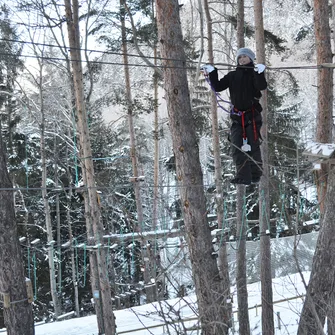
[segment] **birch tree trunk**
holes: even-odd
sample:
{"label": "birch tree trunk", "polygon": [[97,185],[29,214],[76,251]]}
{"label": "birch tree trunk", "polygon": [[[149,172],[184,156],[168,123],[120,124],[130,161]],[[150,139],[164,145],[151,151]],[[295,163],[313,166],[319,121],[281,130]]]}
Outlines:
{"label": "birch tree trunk", "polygon": [[[75,255],[73,243],[72,222],[70,211],[71,207],[69,202],[68,204],[66,214],[69,232],[69,238],[71,249],[71,262],[72,282],[74,290],[74,299],[75,305],[76,317],[80,317],[79,295],[78,288],[78,280],[76,270]],[[72,190],[70,190],[69,193],[69,200],[72,195]]]}
{"label": "birch tree trunk", "polygon": [[45,221],[47,234],[48,248],[49,278],[51,295],[54,309],[54,313],[56,318],[57,319],[60,314],[60,307],[58,298],[57,293],[57,287],[55,271],[54,252],[54,244],[55,242],[53,238],[52,224],[50,212],[50,208],[48,199],[47,182],[46,184],[47,176],[46,156],[45,141],[45,118],[43,90],[43,64],[40,64],[39,81],[40,110],[41,115],[40,132],[40,142],[41,164],[42,175],[41,176],[41,190],[44,208]]}
{"label": "birch tree trunk", "polygon": [[[223,181],[222,175],[221,154],[218,124],[217,102],[215,93],[211,91],[211,107],[212,129],[213,152],[214,156],[214,168],[216,192],[216,205],[218,229],[224,229],[223,225],[224,217],[223,194],[223,187],[222,189]],[[223,300],[226,310],[226,317],[225,321],[231,328],[232,308],[232,304],[228,303],[230,296],[230,284],[228,262],[226,244],[224,238],[219,249],[218,265],[224,288],[225,294]],[[214,64],[213,41],[212,21],[208,1],[204,0],[204,6],[207,25],[208,51],[208,59],[210,64]]]}
{"label": "birch tree trunk", "polygon": [[98,204],[97,197],[90,139],[89,134],[85,101],[84,96],[83,78],[80,49],[79,20],[79,7],[78,0],[64,0],[69,37],[70,51],[76,102],[77,124],[79,135],[82,171],[84,183],[85,213],[87,217],[87,233],[88,241],[94,245],[99,245],[94,253],[90,255],[91,275],[92,282],[93,294],[97,303],[96,308],[97,315],[100,314],[100,321],[103,320],[103,324],[98,322],[99,332],[108,335],[112,335],[116,334],[115,318],[113,313],[113,309],[111,297],[111,291],[106,260],[106,252],[103,239],[104,231],[101,219],[100,208]]}
{"label": "birch tree trunk", "polygon": [[[261,147],[261,151],[263,160],[263,176],[262,176],[259,188],[259,206],[260,238],[261,279],[262,311],[262,334],[274,335],[273,297],[271,267],[271,249],[269,229],[270,229],[270,207],[269,184],[269,169],[268,138],[268,116],[267,91],[262,92],[261,104],[263,108],[262,116],[263,118],[263,125],[261,129],[261,133],[263,140]],[[265,64],[265,46],[264,35],[263,12],[263,1],[254,0],[254,13],[255,27],[256,49],[257,58],[259,63]]]}
{"label": "birch tree trunk", "polygon": [[[157,229],[161,229],[161,225],[158,227],[158,214],[159,192],[159,156],[160,158],[159,147],[160,142],[159,139],[159,120],[158,97],[158,88],[159,74],[155,70],[153,83],[154,87],[154,179],[153,202],[153,207],[152,228],[155,232]],[[155,282],[157,279],[157,270],[161,268],[160,263],[160,250],[155,249],[150,251],[150,277],[155,278]],[[155,290],[153,299],[156,300],[164,296],[164,286],[162,286],[160,297],[158,296],[159,294],[157,287],[157,282],[153,289]],[[154,46],[154,62],[157,66],[157,46]],[[165,272],[161,275],[165,276]],[[162,279],[161,282],[165,282]]]}
{"label": "birch tree trunk", "polygon": [[[73,191],[71,187],[70,187],[67,194],[66,219],[68,227],[68,231],[70,244],[71,248],[71,264],[72,278],[72,282],[74,293],[74,299],[75,305],[76,317],[80,317],[79,295],[78,286],[78,276],[76,271],[75,254],[73,243],[72,223],[71,212],[71,200],[73,196]],[[72,175],[69,167],[67,164],[66,168],[66,174],[72,186]],[[66,156],[70,162],[70,156],[68,147],[66,147]],[[68,134],[68,138],[71,138],[71,134]]]}
{"label": "birch tree trunk", "polygon": [[[159,189],[159,146],[159,123],[158,94],[159,72],[155,71],[153,76],[154,94],[154,179],[153,202],[153,212],[152,216],[153,224],[153,229],[156,231],[158,223],[158,211]],[[154,65],[157,66],[157,44],[155,41],[154,50]],[[152,21],[157,24],[155,17],[155,11],[154,0],[152,3],[152,12],[153,14]]]}
{"label": "birch tree trunk", "polygon": [[[323,143],[332,143],[333,141],[332,135],[333,121],[333,68],[322,68],[318,70],[317,76],[318,98],[318,111],[317,124],[316,141]],[[317,57],[317,64],[332,63],[332,56],[330,32],[329,19],[329,9],[327,0],[314,0],[314,26]],[[321,216],[323,215],[325,209],[324,206],[324,200],[327,188],[328,164],[321,164],[321,169],[316,172],[316,183]]]}
{"label": "birch tree trunk", "polygon": [[[57,247],[58,261],[59,259],[58,264],[57,283],[59,288],[61,288],[62,284],[62,273],[61,269],[62,265],[61,248],[61,223],[60,202],[59,191],[57,190],[59,186],[58,169],[58,163],[59,159],[58,152],[57,140],[57,136],[55,136],[54,141],[55,165],[54,163],[55,169],[55,177],[54,175],[55,183],[56,195],[55,199],[56,209],[56,241]],[[59,306],[62,307],[62,303],[61,294],[58,298]],[[63,310],[61,308],[60,312]]]}
{"label": "birch tree trunk", "polygon": [[212,247],[210,230],[207,221],[206,201],[203,188],[203,177],[200,164],[198,143],[197,142],[194,121],[191,108],[186,69],[186,59],[184,51],[179,13],[179,5],[177,0],[156,0],[158,31],[161,55],[164,68],[164,82],[170,126],[173,140],[173,147],[176,163],[176,172],[179,183],[180,195],[189,250],[198,303],[200,323],[203,335],[222,335],[228,333],[227,319],[224,300],[225,294],[223,283],[220,277],[216,262],[212,255]]}
{"label": "birch tree trunk", "polygon": [[0,262],[0,299],[3,303],[5,298],[9,297],[9,304],[3,304],[4,323],[7,330],[7,335],[34,335],[34,322],[31,304],[28,302],[22,255],[17,233],[17,227],[15,217],[13,190],[13,186],[8,173],[6,162],[4,144],[2,140],[1,125],[0,126],[0,189]]}

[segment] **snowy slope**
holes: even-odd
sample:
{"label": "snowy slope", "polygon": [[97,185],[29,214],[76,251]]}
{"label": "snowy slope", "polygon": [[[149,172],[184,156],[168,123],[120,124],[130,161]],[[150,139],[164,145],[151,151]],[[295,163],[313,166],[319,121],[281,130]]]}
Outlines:
{"label": "snowy slope", "polygon": [[[161,335],[165,334],[164,329],[161,325],[165,322],[158,314],[164,306],[170,310],[179,311],[184,319],[195,317],[192,307],[195,303],[195,297],[192,296],[185,299],[176,299],[168,300],[162,307],[157,303],[140,306],[129,309],[115,311],[118,334],[149,335],[147,334]],[[289,276],[273,279],[273,292],[274,302],[277,302],[274,307],[276,335],[292,334],[296,333],[299,316],[302,305],[303,298],[298,296],[304,295],[305,289],[299,274],[295,274]],[[98,333],[95,315],[86,317],[51,323],[40,325],[35,327],[36,335],[97,335]],[[260,317],[261,311],[260,307],[254,307],[261,304],[261,287],[259,282],[248,285],[250,316],[250,322],[253,335],[261,334],[261,322]],[[172,312],[168,313],[165,309],[165,316],[169,321],[176,314]],[[231,287],[234,294],[234,312],[237,308],[236,304],[237,302],[235,288]],[[236,322],[237,317],[236,312],[234,316],[235,324],[235,332],[237,335],[238,325]],[[197,322],[192,320],[185,324],[189,326],[193,325]],[[309,279],[309,273],[303,273],[307,283]],[[298,298],[286,301],[282,301],[294,297]],[[3,329],[0,333],[5,335],[6,333]],[[151,326],[157,326],[154,328],[144,329]],[[171,329],[171,334],[175,334]],[[192,333],[195,335],[196,331]]]}

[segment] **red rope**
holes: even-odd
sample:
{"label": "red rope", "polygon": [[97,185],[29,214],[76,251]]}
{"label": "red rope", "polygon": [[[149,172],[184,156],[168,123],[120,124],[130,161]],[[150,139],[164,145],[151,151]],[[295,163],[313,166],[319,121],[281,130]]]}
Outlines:
{"label": "red rope", "polygon": [[246,137],[245,124],[245,113],[243,110],[241,117],[242,126],[243,132],[243,138],[245,141]]}
{"label": "red rope", "polygon": [[255,114],[254,112],[255,110],[253,105],[252,110],[253,126],[254,138],[255,142],[258,138],[258,137],[256,125],[255,118],[254,114]]}

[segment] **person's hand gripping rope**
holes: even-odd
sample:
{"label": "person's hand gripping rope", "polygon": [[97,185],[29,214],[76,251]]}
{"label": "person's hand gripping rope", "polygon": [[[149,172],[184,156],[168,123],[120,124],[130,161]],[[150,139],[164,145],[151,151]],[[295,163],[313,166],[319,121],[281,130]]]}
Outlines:
{"label": "person's hand gripping rope", "polygon": [[256,64],[254,70],[256,72],[259,74],[263,72],[264,72],[264,71],[266,67],[265,65],[261,64]]}
{"label": "person's hand gripping rope", "polygon": [[202,65],[200,68],[200,71],[203,72],[204,75],[206,76],[215,69],[213,65],[209,64],[204,64],[206,65]]}

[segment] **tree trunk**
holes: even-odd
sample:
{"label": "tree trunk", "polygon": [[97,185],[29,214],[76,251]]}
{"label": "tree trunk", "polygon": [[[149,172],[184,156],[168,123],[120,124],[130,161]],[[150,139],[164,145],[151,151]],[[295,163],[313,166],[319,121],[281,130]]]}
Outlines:
{"label": "tree trunk", "polygon": [[[154,79],[153,83],[154,87],[154,182],[153,199],[153,203],[152,230],[156,231],[157,229],[161,229],[161,226],[158,226],[158,214],[159,192],[159,142],[159,124],[158,101],[158,82],[159,76],[158,72],[154,72]],[[156,261],[160,259],[160,250],[155,247],[154,246],[154,250],[150,250],[150,263],[151,269],[150,277],[156,279],[159,267]],[[153,289],[155,290],[154,295],[154,300],[158,300],[158,295],[157,282]],[[154,50],[154,62],[157,66],[157,48],[155,45]],[[161,296],[163,295],[164,289],[160,292],[162,292]]]}
{"label": "tree trunk", "polygon": [[[78,276],[76,272],[75,253],[74,251],[73,240],[72,225],[71,220],[70,209],[71,207],[69,202],[66,213],[69,231],[69,238],[71,249],[71,262],[72,278],[72,282],[74,290],[74,299],[75,305],[76,317],[80,317],[79,295],[78,288]],[[69,194],[69,198],[71,196],[72,190]]]}
{"label": "tree trunk", "polygon": [[334,167],[329,171],[327,192],[325,202],[325,209],[322,226],[320,230],[315,253],[313,260],[312,270],[306,294],[305,302],[302,311],[298,331],[298,335],[304,335],[309,334],[320,335],[325,333],[322,331],[326,315],[334,313],[331,309],[332,305],[330,297],[334,291],[335,269],[335,224],[334,226],[335,218],[334,204],[335,194],[335,170]]}
{"label": "tree trunk", "polygon": [[[335,317],[333,307],[335,303],[334,290],[334,273],[335,269],[334,262],[334,223],[335,213],[333,209],[335,190],[335,174],[334,167],[324,163],[316,174],[316,183],[320,207],[321,217],[320,221],[321,227],[313,260],[312,270],[300,321],[298,331],[298,335],[307,334],[324,334],[323,327],[326,316],[328,316],[329,334],[334,333]],[[323,143],[333,143],[332,132],[333,122],[332,118],[333,108],[333,69],[322,68],[318,70],[318,109],[316,141]],[[314,0],[314,25],[317,55],[317,64],[328,63],[332,63],[332,57],[330,37],[328,0]]]}
{"label": "tree trunk", "polygon": [[327,335],[335,335],[335,293],[333,289],[332,291],[329,298],[331,298],[328,300],[330,300],[328,304],[329,307],[327,313]]}
{"label": "tree trunk", "polygon": [[13,186],[7,170],[5,154],[5,148],[2,140],[1,129],[0,130],[0,189],[0,262],[0,299],[3,303],[6,296],[9,298],[9,305],[3,305],[4,320],[8,335],[34,335],[34,322],[31,304],[27,301],[27,294],[25,277],[24,272],[23,260],[17,233],[17,227],[15,218],[13,190]]}
{"label": "tree trunk", "polygon": [[[153,81],[154,89],[154,178],[153,201],[153,218],[152,216],[153,223],[152,227],[155,231],[158,227],[158,214],[159,184],[159,127],[158,104],[158,73],[154,73],[154,83]],[[155,56],[155,64],[156,62],[156,57],[157,53],[155,48],[154,52]]]}
{"label": "tree trunk", "polygon": [[246,235],[247,221],[245,209],[245,185],[238,185],[237,190],[237,215],[236,240],[237,245],[236,268],[236,285],[237,289],[238,311],[239,333],[241,335],[250,335],[250,325],[249,321],[248,300],[247,283],[246,272]]}
{"label": "tree trunk", "polygon": [[[80,317],[79,295],[78,288],[78,275],[76,269],[75,257],[75,253],[73,245],[72,220],[71,215],[71,202],[73,195],[73,191],[71,187],[70,187],[68,193],[66,197],[68,201],[67,200],[66,213],[66,219],[68,226],[69,239],[71,248],[71,261],[72,279],[72,283],[74,291],[74,299],[75,305],[76,317]],[[69,166],[66,166],[66,172],[69,182],[70,180],[70,185],[72,184],[72,175],[70,171]],[[67,153],[66,158],[67,156],[70,162],[70,160],[68,152],[68,147],[66,150]],[[71,138],[71,134],[67,137]]]}
{"label": "tree trunk", "polygon": [[[261,147],[263,162],[263,175],[261,179],[259,192],[260,234],[260,248],[261,270],[262,320],[262,334],[273,335],[275,331],[274,328],[273,303],[272,281],[271,268],[271,261],[270,226],[270,206],[269,183],[269,169],[268,138],[268,117],[267,92],[263,90],[262,95],[261,102],[263,109],[262,115],[263,117],[263,125],[261,129],[261,133],[263,140]],[[256,39],[256,50],[257,58],[259,63],[265,64],[265,48],[264,35],[263,12],[263,2],[258,0],[254,0],[255,35]]]}
{"label": "tree trunk", "polygon": [[[55,136],[54,141],[55,164],[55,178],[54,176],[55,181],[56,195],[55,199],[56,211],[56,240],[58,259],[58,265],[57,282],[59,290],[60,291],[61,291],[62,283],[62,270],[61,272],[62,267],[61,246],[61,223],[60,202],[59,191],[57,190],[59,186],[58,169],[58,163],[59,157],[58,155],[57,136]],[[59,293],[58,300],[60,307],[62,307],[61,293],[60,295]]]}
{"label": "tree trunk", "polygon": [[243,47],[245,46],[244,35],[245,26],[244,13],[244,0],[237,0],[237,43],[238,49]]}
{"label": "tree trunk", "polygon": [[222,335],[228,332],[224,299],[225,293],[216,262],[212,255],[213,251],[212,247],[210,230],[207,221],[206,201],[203,188],[203,178],[200,164],[198,147],[193,116],[191,108],[186,69],[186,59],[184,51],[179,13],[179,5],[177,0],[156,0],[158,31],[161,55],[163,60],[165,92],[169,117],[169,122],[173,140],[173,147],[176,163],[176,173],[179,183],[179,189],[190,256],[198,303],[200,321],[203,335]]}
{"label": "tree trunk", "polygon": [[50,285],[50,289],[54,310],[56,320],[60,314],[60,308],[57,293],[57,287],[55,271],[54,252],[54,242],[53,236],[49,202],[48,199],[47,182],[47,174],[45,140],[45,113],[44,108],[43,85],[43,63],[39,63],[39,94],[41,119],[40,126],[40,143],[41,165],[41,190],[44,208],[45,222],[47,234],[48,248],[49,277]]}
{"label": "tree trunk", "polygon": [[[159,189],[159,142],[159,121],[158,96],[159,72],[155,71],[153,75],[154,95],[154,178],[153,201],[153,215],[152,213],[153,226],[152,227],[154,231],[158,228],[161,229],[161,227],[158,227],[158,211]],[[154,65],[157,66],[157,44],[155,41],[154,50]],[[157,26],[155,15],[155,11],[154,0],[152,3],[152,11],[153,15],[152,20]]]}
{"label": "tree trunk", "polygon": [[[223,187],[222,189],[223,182],[222,175],[221,154],[218,125],[217,100],[214,92],[211,92],[211,107],[212,129],[213,152],[214,156],[214,168],[216,192],[216,205],[218,228],[220,229],[224,229],[223,225],[224,219],[223,192]],[[225,295],[223,300],[226,310],[226,315],[225,319],[227,324],[231,327],[232,311],[232,304],[228,302],[230,298],[230,284],[228,262],[225,239],[223,239],[219,250],[218,259],[220,275],[224,286]],[[210,13],[208,1],[204,0],[204,6],[207,24],[208,50],[208,58],[210,64],[214,64],[213,42],[212,21]]]}
{"label": "tree trunk", "polygon": [[[245,185],[237,185],[237,205],[236,203],[237,218],[236,237],[237,243],[236,274],[237,297],[238,303],[239,334],[250,335],[250,325],[248,307],[248,299],[246,271],[246,234],[247,226],[246,228],[245,198]],[[244,39],[244,0],[237,0],[237,45],[238,49],[244,47],[245,44]]]}
{"label": "tree trunk", "polygon": [[[142,232],[144,223],[142,202],[141,195],[140,181],[136,181],[136,179],[139,175],[138,170],[138,160],[136,146],[136,140],[133,116],[133,105],[130,82],[130,78],[128,62],[128,52],[126,36],[125,15],[125,0],[120,0],[121,19],[122,47],[125,76],[126,94],[127,101],[128,121],[130,141],[130,154],[132,163],[134,182],[133,181],[135,195],[135,199],[137,212],[137,223],[135,228],[137,232]],[[149,258],[146,251],[142,249],[142,262],[144,266],[144,280],[146,287],[146,292],[147,304],[156,300],[156,290],[154,285],[150,282],[151,276],[150,265],[151,261],[144,261]]]}
{"label": "tree trunk", "polygon": [[[322,68],[318,70],[317,76],[318,98],[318,109],[317,126],[316,141],[323,143],[333,143],[332,135],[333,121],[332,117],[333,107],[333,69],[329,68]],[[329,21],[329,9],[327,0],[314,0],[314,26],[317,57],[317,64],[332,63],[332,56]],[[316,172],[316,183],[321,215],[322,216],[324,212],[324,200],[327,188],[328,164],[321,164],[321,169]]]}
{"label": "tree trunk", "polygon": [[103,239],[104,231],[103,226],[101,221],[100,208],[98,204],[97,197],[91,147],[88,126],[86,108],[84,96],[83,77],[81,62],[79,27],[79,5],[77,0],[73,0],[71,5],[71,0],[64,0],[65,6],[68,29],[71,60],[76,101],[77,122],[80,144],[80,152],[82,156],[81,162],[83,174],[85,206],[85,211],[87,222],[87,237],[90,244],[99,245],[95,252],[90,254],[91,275],[93,294],[95,298],[97,315],[100,314],[100,321],[103,320],[103,324],[99,324],[99,332],[108,335],[113,335],[116,333],[115,318],[113,312],[110,286],[106,261],[106,252]]}
{"label": "tree trunk", "polygon": [[[128,52],[126,34],[125,20],[124,16],[125,8],[125,0],[120,0],[121,15],[122,43],[123,58],[125,75],[126,96],[127,100],[128,124],[129,128],[130,144],[130,153],[132,161],[133,173],[135,178],[139,176],[138,171],[138,159],[136,149],[136,140],[133,117],[132,104],[133,104],[130,83],[130,78],[128,62]],[[134,184],[135,197],[137,213],[137,231],[141,231],[143,224],[143,214],[142,201],[140,191],[140,185],[138,181],[135,181]]]}

